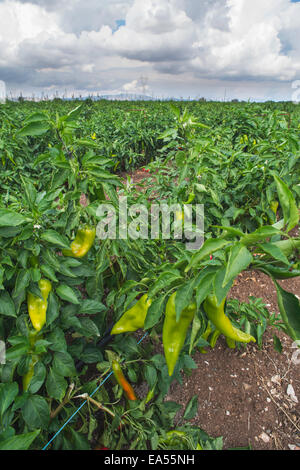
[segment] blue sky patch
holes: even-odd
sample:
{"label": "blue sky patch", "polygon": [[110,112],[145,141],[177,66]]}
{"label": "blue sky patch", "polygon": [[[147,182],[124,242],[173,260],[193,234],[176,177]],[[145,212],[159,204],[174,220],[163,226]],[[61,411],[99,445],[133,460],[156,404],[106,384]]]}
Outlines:
{"label": "blue sky patch", "polygon": [[113,33],[115,32],[121,27],[126,25],[126,23],[125,19],[120,19],[115,21],[116,25],[114,29],[113,27]]}

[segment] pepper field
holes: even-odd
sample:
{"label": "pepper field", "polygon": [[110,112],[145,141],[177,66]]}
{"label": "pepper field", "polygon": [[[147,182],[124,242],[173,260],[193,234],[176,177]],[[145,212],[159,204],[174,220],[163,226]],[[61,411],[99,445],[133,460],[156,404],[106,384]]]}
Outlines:
{"label": "pepper field", "polygon": [[[0,450],[199,450],[226,449],[222,436],[211,435],[194,421],[200,404],[196,393],[183,405],[167,398],[170,388],[196,373],[195,354],[212,354],[219,337],[226,340],[227,348],[244,353],[250,346],[258,355],[270,331],[274,350],[284,354],[283,337],[291,338],[296,348],[300,345],[300,294],[286,290],[281,281],[300,278],[299,204],[300,200],[300,107],[292,103],[154,102],[67,101],[55,100],[42,102],[6,102],[0,108]],[[204,205],[204,244],[195,251],[187,250],[185,238],[177,239],[171,230],[170,238],[152,238],[141,230],[136,238],[116,237],[101,239],[94,233],[101,219],[98,209],[101,204],[111,204],[119,218],[119,196],[126,197],[130,221],[134,223],[134,204],[141,204],[150,213],[151,205],[159,200],[167,204],[189,204],[194,217],[196,205]],[[278,310],[275,314],[259,301],[235,302],[228,295],[239,276],[248,271],[266,275],[276,293]],[[143,176],[137,182],[131,177],[136,171]],[[187,223],[184,215],[179,217],[183,225]],[[177,215],[170,222],[174,229]]]}

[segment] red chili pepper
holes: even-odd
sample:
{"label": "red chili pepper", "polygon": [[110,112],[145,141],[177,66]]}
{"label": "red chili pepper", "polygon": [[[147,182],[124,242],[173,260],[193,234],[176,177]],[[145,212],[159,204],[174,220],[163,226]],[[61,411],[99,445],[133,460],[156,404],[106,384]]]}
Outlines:
{"label": "red chili pepper", "polygon": [[116,361],[112,361],[112,366],[113,372],[117,381],[122,388],[124,390],[125,394],[129,400],[137,400],[137,398],[134,391],[132,387],[126,379],[123,373],[120,364]]}

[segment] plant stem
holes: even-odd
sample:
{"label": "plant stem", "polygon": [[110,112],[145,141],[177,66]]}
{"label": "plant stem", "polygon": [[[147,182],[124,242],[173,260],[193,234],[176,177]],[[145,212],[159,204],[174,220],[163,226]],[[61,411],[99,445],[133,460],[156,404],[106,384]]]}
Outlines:
{"label": "plant stem", "polygon": [[72,383],[69,387],[69,389],[62,402],[55,410],[50,413],[50,419],[54,419],[60,412],[65,405],[70,401],[70,395],[74,388],[74,384]]}

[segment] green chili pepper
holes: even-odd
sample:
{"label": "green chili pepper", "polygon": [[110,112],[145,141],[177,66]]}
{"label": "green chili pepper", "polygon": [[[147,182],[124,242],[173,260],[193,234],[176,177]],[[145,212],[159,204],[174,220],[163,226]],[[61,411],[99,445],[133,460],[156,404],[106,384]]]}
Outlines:
{"label": "green chili pepper", "polygon": [[36,268],[38,268],[39,264],[39,258],[37,256],[33,256],[29,258],[29,260],[31,267]]}
{"label": "green chili pepper", "polygon": [[254,337],[240,330],[233,326],[229,318],[224,314],[224,309],[226,298],[219,304],[215,295],[209,295],[205,300],[203,306],[206,313],[210,321],[215,325],[216,329],[220,331],[224,336],[238,342],[248,343],[252,341],[256,342]]}
{"label": "green chili pepper", "polygon": [[29,292],[27,298],[28,310],[31,321],[34,328],[38,333],[41,330],[46,322],[46,315],[48,303],[48,298],[49,294],[52,289],[51,282],[45,279],[41,279],[38,283],[43,299],[43,300]]}
{"label": "green chili pepper", "polygon": [[166,439],[160,438],[159,442],[167,445],[168,446],[176,446],[176,444],[180,444],[180,442],[189,440],[188,439],[188,436],[186,432],[174,430],[173,430],[166,433]]}
{"label": "green chili pepper", "polygon": [[[210,322],[209,321],[207,327],[205,331],[202,335],[201,338],[207,341],[208,338],[212,332],[212,330]],[[202,354],[207,354],[208,352],[204,347],[200,347],[199,350]]]}
{"label": "green chili pepper", "polygon": [[236,345],[235,341],[230,338],[226,337],[226,341],[227,345],[230,349],[235,349]]}
{"label": "green chili pepper", "polygon": [[146,404],[151,401],[155,394],[156,384],[156,382],[154,386],[154,387],[148,391],[148,393],[146,397],[145,404]]}
{"label": "green chili pepper", "polygon": [[93,245],[95,240],[96,234],[96,229],[92,227],[84,227],[86,228],[79,229],[74,240],[71,244],[71,249],[69,250],[64,249],[62,252],[65,256],[69,256],[77,258],[81,258],[86,255]]}
{"label": "green chili pepper", "polygon": [[270,206],[270,208],[276,216],[277,213],[277,210],[279,205],[278,201],[271,201]]}
{"label": "green chili pepper", "polygon": [[196,303],[192,303],[182,311],[178,323],[176,320],[175,302],[176,292],[169,297],[166,307],[165,318],[163,328],[163,343],[166,361],[167,363],[169,376],[172,376],[180,353],[184,345],[188,329],[194,317],[197,308]]}
{"label": "green chili pepper", "polygon": [[35,365],[38,361],[38,357],[36,356],[32,356],[29,367],[27,372],[23,377],[22,382],[23,386],[23,390],[24,392],[28,391],[31,381],[34,375],[34,369]]}
{"label": "green chili pepper", "polygon": [[120,319],[114,326],[111,332],[112,335],[128,332],[132,332],[144,327],[144,325],[148,310],[152,302],[148,297],[146,293],[145,295],[140,298],[133,307],[126,311]]}
{"label": "green chili pepper", "polygon": [[195,197],[195,195],[192,191],[189,195],[188,199],[185,203],[184,201],[184,204],[190,204],[194,201]]}
{"label": "green chili pepper", "polygon": [[209,341],[211,348],[214,348],[218,339],[221,334],[222,333],[218,330],[215,330],[211,335],[209,339]]}

